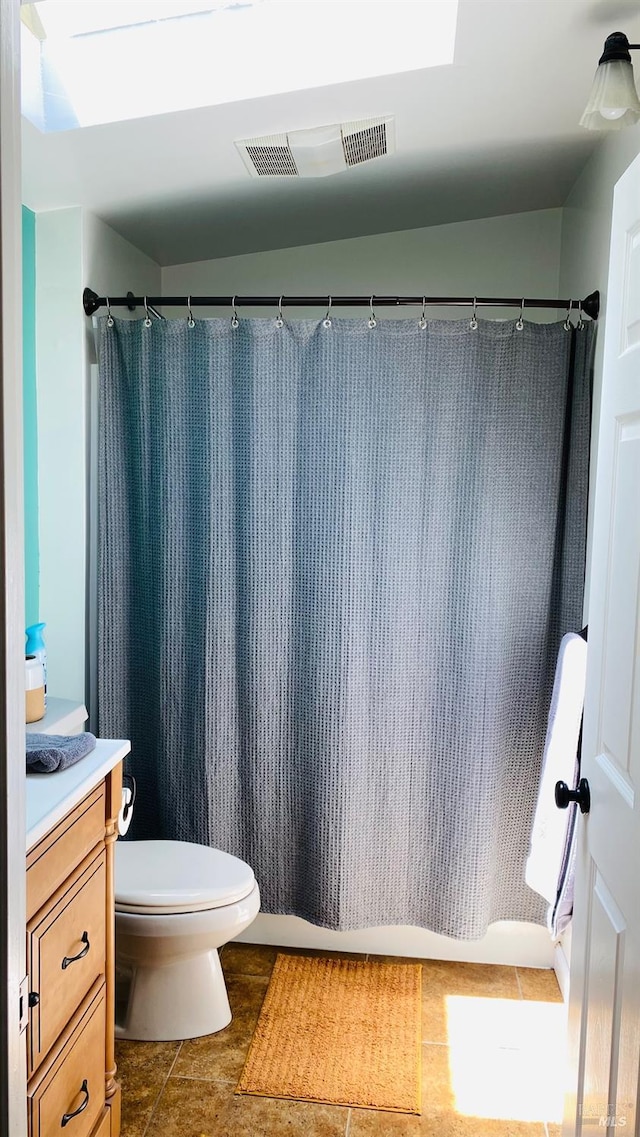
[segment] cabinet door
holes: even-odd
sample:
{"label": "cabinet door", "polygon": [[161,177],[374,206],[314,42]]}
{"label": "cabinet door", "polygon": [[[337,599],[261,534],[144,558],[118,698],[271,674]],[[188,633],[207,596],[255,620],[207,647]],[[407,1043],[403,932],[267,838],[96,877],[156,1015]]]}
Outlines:
{"label": "cabinet door", "polygon": [[89,1137],[103,1113],[105,1101],[105,987],[103,982],[92,989],[70,1030],[52,1059],[32,1081],[28,1086],[29,1137],[60,1137],[61,1133],[68,1132],[69,1137]]}
{"label": "cabinet door", "polygon": [[28,952],[31,1007],[28,1040],[29,1073],[37,1068],[77,1009],[94,982],[105,973],[105,937],[106,881],[105,854],[104,850],[95,859],[84,865],[54,897],[51,904],[40,911],[28,927]]}

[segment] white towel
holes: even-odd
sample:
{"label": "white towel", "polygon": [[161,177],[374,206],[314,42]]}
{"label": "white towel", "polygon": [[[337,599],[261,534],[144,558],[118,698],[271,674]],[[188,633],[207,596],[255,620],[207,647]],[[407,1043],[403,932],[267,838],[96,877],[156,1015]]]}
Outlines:
{"label": "white towel", "polygon": [[[553,935],[562,930],[556,919],[556,903],[562,893],[566,899],[574,857],[575,819],[576,805],[572,803],[567,810],[559,810],[555,804],[555,785],[558,780],[566,782],[570,789],[575,788],[578,771],[578,749],[585,691],[587,644],[581,634],[569,633],[564,636],[560,644],[548,721],[537,803],[531,837],[530,852],[526,867],[525,878],[528,885],[550,903],[549,926]],[[563,927],[569,922],[570,914],[564,910]]]}

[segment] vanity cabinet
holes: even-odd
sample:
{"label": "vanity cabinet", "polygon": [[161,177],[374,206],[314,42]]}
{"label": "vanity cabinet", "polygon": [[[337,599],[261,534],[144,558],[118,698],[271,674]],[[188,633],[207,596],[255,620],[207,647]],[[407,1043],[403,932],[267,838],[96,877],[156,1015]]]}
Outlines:
{"label": "vanity cabinet", "polygon": [[[27,850],[27,958],[29,989],[29,1020],[26,1034],[27,1052],[29,1137],[53,1137],[65,1129],[70,1137],[118,1137],[120,1130],[120,1087],[115,1079],[114,1040],[115,1005],[114,844],[117,837],[117,816],[121,802],[122,768],[120,760]],[[59,774],[39,776],[55,779]]]}

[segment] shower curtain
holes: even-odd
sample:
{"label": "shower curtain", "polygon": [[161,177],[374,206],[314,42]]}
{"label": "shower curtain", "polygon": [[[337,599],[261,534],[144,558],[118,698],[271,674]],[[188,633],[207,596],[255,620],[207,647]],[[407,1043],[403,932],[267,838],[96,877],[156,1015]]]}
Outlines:
{"label": "shower curtain", "polygon": [[588,471],[590,328],[568,332],[562,324],[450,321],[386,320],[369,329],[366,319],[284,323],[246,319],[234,330],[227,319],[116,322],[99,321],[99,549],[98,714],[100,734],[132,739],[129,769],[139,782],[133,838],[168,838],[211,844],[243,858],[254,868],[266,912],[294,914],[334,930],[403,923],[464,939],[480,938],[493,920],[544,920],[545,904],[525,883],[524,874],[557,650],[563,633],[581,627]]}

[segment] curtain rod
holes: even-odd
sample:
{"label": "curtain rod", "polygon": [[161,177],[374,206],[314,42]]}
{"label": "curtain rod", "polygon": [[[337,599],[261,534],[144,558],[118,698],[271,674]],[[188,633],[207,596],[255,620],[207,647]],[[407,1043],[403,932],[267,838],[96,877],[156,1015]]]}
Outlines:
{"label": "curtain rod", "polygon": [[331,306],[361,307],[374,305],[379,307],[430,306],[506,307],[579,310],[594,320],[598,319],[600,300],[600,291],[594,291],[582,300],[566,299],[466,297],[380,296],[249,296],[179,296],[139,297],[130,292],[124,297],[101,297],[89,288],[85,288],[83,294],[83,305],[86,316],[90,316],[103,307],[127,307],[129,311],[135,311],[137,307],[146,308],[160,318],[164,318],[156,310],[160,306],[183,307],[275,307],[325,307],[330,300]]}

